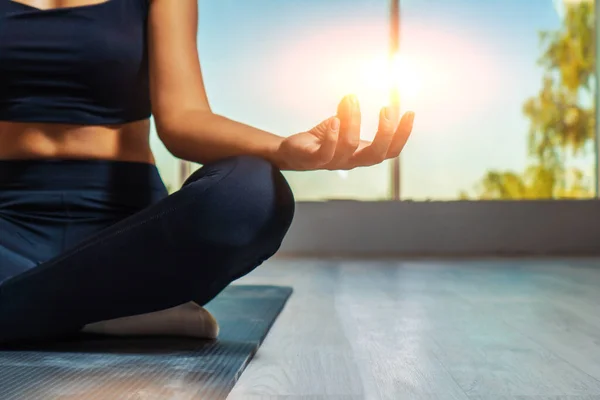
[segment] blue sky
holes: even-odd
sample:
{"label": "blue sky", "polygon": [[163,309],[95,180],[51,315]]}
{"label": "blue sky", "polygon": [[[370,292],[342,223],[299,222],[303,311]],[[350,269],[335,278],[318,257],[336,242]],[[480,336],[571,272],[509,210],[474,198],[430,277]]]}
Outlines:
{"label": "blue sky", "polygon": [[[526,139],[528,124],[521,111],[524,100],[538,92],[542,73],[535,65],[540,53],[538,31],[559,27],[560,20],[552,0],[402,0],[402,50],[413,66],[408,71],[419,83],[414,95],[403,102],[404,108],[412,108],[417,114],[413,136],[402,155],[402,193],[404,198],[423,199],[455,199],[460,190],[470,190],[488,169],[521,170],[526,164]],[[357,92],[363,106],[363,138],[371,138],[375,127],[378,108],[383,105],[381,87],[367,82],[376,82],[377,70],[366,70],[374,79],[359,74],[363,69],[357,67],[386,54],[388,2],[384,0],[200,0],[199,51],[209,97],[215,112],[284,136],[305,130],[334,113],[337,102],[346,92]],[[289,173],[289,178],[300,199],[341,198],[373,199],[385,197],[389,191],[388,165],[342,173],[333,172]],[[158,149],[158,160],[166,175],[171,174],[168,158]]]}

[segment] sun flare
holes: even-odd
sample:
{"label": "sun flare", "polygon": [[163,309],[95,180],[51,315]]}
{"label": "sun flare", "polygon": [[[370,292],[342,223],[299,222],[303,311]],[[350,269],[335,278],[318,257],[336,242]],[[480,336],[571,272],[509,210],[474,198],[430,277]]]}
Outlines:
{"label": "sun flare", "polygon": [[[377,93],[381,98],[381,105],[389,104],[392,99],[410,103],[416,101],[422,89],[423,71],[417,67],[416,59],[401,54],[395,54],[389,58],[382,57],[369,60],[363,64],[361,81],[364,91],[373,94]],[[395,98],[394,94],[399,98]]]}

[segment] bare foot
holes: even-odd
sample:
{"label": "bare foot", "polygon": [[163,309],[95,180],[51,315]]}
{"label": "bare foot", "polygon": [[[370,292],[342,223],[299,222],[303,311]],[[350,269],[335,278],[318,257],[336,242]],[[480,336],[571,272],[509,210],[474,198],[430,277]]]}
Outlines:
{"label": "bare foot", "polygon": [[206,339],[214,339],[218,336],[219,328],[217,321],[207,310],[192,301],[172,308],[155,312],[98,322],[86,325],[81,332],[119,336],[182,336]]}

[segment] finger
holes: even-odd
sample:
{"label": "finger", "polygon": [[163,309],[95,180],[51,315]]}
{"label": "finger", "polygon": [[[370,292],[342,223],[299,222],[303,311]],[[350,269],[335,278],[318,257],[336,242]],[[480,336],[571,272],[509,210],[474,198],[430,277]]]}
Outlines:
{"label": "finger", "polygon": [[338,108],[338,117],[340,120],[340,125],[339,136],[335,154],[333,158],[333,162],[340,162],[349,159],[356,150],[360,142],[360,134],[361,116],[360,109],[357,98],[354,96],[348,96],[343,99]]}
{"label": "finger", "polygon": [[340,128],[340,121],[337,117],[333,117],[326,121],[326,132],[323,137],[321,146],[317,153],[318,160],[321,165],[329,163],[334,157],[337,145],[339,132]]}
{"label": "finger", "polygon": [[409,138],[413,128],[414,120],[415,115],[414,112],[409,112],[404,114],[401,120],[395,133],[391,144],[388,150],[387,158],[393,158],[398,157],[403,149]]}
{"label": "finger", "polygon": [[332,170],[350,170],[355,168],[359,166],[354,164],[355,160],[355,155],[363,151],[366,147],[370,146],[372,142],[364,140],[360,140],[358,148],[355,152],[353,156],[349,159],[342,162],[335,163],[331,162],[327,164],[322,168]]}
{"label": "finger", "polygon": [[395,134],[394,130],[395,128],[392,111],[390,108],[384,107],[380,113],[378,130],[372,143],[365,151],[370,160],[364,160],[368,163],[379,163],[385,160],[386,156],[394,138]]}
{"label": "finger", "polygon": [[389,107],[381,109],[378,130],[373,141],[366,146],[362,146],[358,149],[350,160],[350,163],[356,166],[368,166],[378,164],[385,160],[390,146],[395,134],[394,130],[395,126],[392,111]]}

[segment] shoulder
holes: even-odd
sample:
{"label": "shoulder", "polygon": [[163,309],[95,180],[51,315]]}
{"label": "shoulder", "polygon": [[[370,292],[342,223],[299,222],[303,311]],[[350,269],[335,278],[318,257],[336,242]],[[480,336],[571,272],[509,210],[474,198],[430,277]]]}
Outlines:
{"label": "shoulder", "polygon": [[162,14],[166,18],[177,15],[181,17],[190,16],[191,12],[193,16],[197,16],[198,6],[198,0],[141,0],[152,14]]}
{"label": "shoulder", "polygon": [[[190,34],[192,30],[195,37],[198,20],[198,0],[142,0],[148,5],[148,18],[151,30],[159,30],[162,32],[171,30],[185,34]],[[173,36],[170,31],[168,36]]]}

